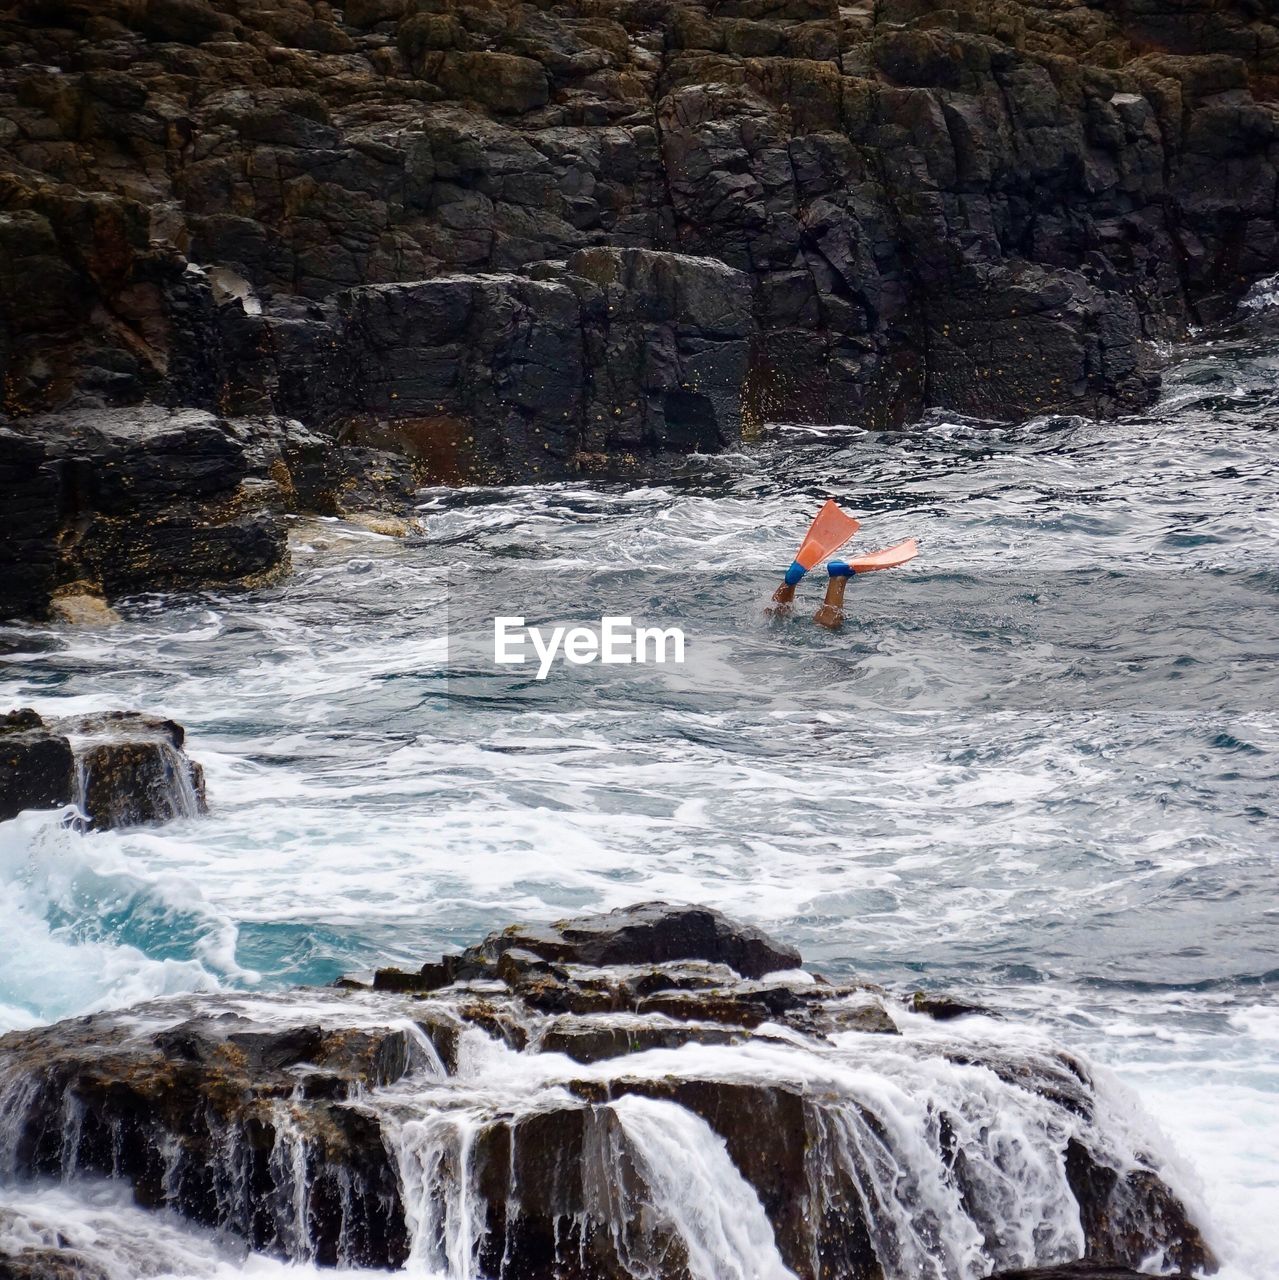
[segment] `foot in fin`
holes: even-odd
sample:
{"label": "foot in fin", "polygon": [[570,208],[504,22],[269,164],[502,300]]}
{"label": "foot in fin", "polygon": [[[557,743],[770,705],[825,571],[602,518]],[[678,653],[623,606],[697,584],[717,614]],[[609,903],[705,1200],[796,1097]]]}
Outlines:
{"label": "foot in fin", "polygon": [[841,510],[833,500],[827,500],[813,521],[782,583],[773,594],[771,605],[767,610],[769,617],[788,617],[797,586],[807,571],[833,554],[855,534],[860,526],[858,521]]}
{"label": "foot in fin", "polygon": [[840,629],[845,621],[844,598],[848,583],[856,571],[848,564],[841,561],[831,561],[828,565],[828,584],[824,599],[814,615],[814,622],[832,631]]}

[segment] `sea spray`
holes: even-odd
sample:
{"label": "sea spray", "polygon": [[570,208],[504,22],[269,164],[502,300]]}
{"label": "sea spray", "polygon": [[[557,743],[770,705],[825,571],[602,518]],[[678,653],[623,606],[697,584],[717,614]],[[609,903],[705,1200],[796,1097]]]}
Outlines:
{"label": "sea spray", "polygon": [[291,1100],[278,1098],[271,1106],[268,1128],[274,1137],[268,1163],[269,1183],[282,1207],[277,1216],[280,1247],[286,1257],[308,1263],[315,1259],[309,1222],[311,1185],[307,1136],[293,1112]]}
{"label": "sea spray", "polygon": [[[138,730],[127,722],[121,729],[103,728],[91,733],[68,733],[75,761],[75,824],[84,831],[94,827],[93,804],[98,772],[111,776],[126,758],[125,784],[128,789],[124,794],[112,794],[112,806],[125,812],[136,811],[145,813],[147,821],[162,822],[199,816],[206,809],[191,762],[163,732],[147,732],[140,738]],[[118,791],[120,781],[108,782],[105,789],[108,794]]]}
{"label": "sea spray", "polygon": [[475,1110],[463,1108],[405,1121],[394,1129],[393,1143],[399,1167],[406,1220],[412,1242],[408,1262],[409,1268],[441,1273],[453,1280],[476,1280],[480,1244],[487,1227],[485,1208],[476,1188],[471,1154],[482,1116]]}
{"label": "sea spray", "polygon": [[[332,1269],[255,1254],[224,1234],[202,1230],[172,1214],[140,1209],[123,1189],[110,1183],[83,1182],[71,1187],[45,1186],[6,1190],[0,1205],[0,1258],[47,1260],[53,1250],[60,1259],[78,1258],[86,1273],[111,1280],[332,1280]],[[342,1271],[342,1280],[386,1280],[387,1272],[354,1269]]]}
{"label": "sea spray", "polygon": [[[681,1258],[693,1280],[784,1280],[877,1266],[887,1280],[979,1280],[993,1269],[1058,1261],[1094,1248],[1131,1254],[1133,1239],[1160,1262],[1194,1257],[1197,1237],[1158,1180],[1159,1155],[1097,1101],[1086,1065],[1039,1042],[1011,1043],[981,1020],[944,1031],[920,1016],[903,1015],[900,1035],[880,1010],[872,1031],[833,1030],[845,1020],[865,1021],[871,995],[780,978],[799,1023],[736,1029],[733,1043],[721,1042],[722,1025],[677,1024],[663,1014],[645,1014],[647,1033],[682,1034],[686,1043],[581,1061],[545,1049],[549,1015],[493,983],[452,989],[417,1000],[370,991],[306,991],[268,996],[229,992],[180,997],[9,1038],[0,1096],[0,1163],[10,1183],[38,1174],[69,1184],[102,1175],[133,1184],[149,1203],[164,1205],[301,1264],[398,1266],[455,1280],[489,1280],[541,1257],[594,1274],[648,1280],[655,1257]],[[712,1002],[750,998],[762,985],[745,982],[704,997]],[[609,1033],[608,1013],[583,1016],[581,1029]],[[620,1025],[634,1035],[638,1015],[624,1013]],[[800,1029],[811,1024],[833,1028],[819,1038]],[[1138,1214],[1151,1194],[1157,1215]]]}
{"label": "sea spray", "polygon": [[[394,1120],[395,1144],[413,1216],[414,1260],[459,1280],[476,1280],[484,1233],[519,1218],[518,1185],[495,1221],[477,1190],[482,1137],[495,1126],[511,1134],[497,1149],[507,1150],[514,1169],[522,1119],[567,1107],[588,1113],[585,1166],[593,1166],[595,1192],[580,1194],[618,1244],[619,1258],[632,1257],[638,1212],[663,1219],[688,1254],[692,1272],[712,1276],[787,1275],[756,1193],[733,1165],[722,1139],[685,1108],[631,1091],[607,1104],[625,1142],[611,1141],[597,1111],[572,1101],[562,1090],[659,1088],[679,1096],[680,1082],[722,1081],[727,1087],[796,1092],[808,1118],[806,1174],[809,1222],[834,1212],[850,1223],[861,1217],[886,1276],[976,1280],[995,1268],[1069,1260],[1085,1250],[1078,1202],[1066,1173],[1063,1152],[1070,1140],[1085,1141],[1103,1162],[1131,1170],[1152,1158],[1150,1150],[1125,1148],[1126,1130],[1107,1112],[1096,1124],[1085,1119],[1091,1091],[1062,1058],[1030,1045],[1008,1053],[983,1040],[950,1039],[945,1056],[926,1051],[936,1040],[845,1034],[835,1047],[767,1037],[736,1046],[700,1045],[635,1053],[615,1062],[576,1064],[555,1053],[519,1053],[473,1030],[464,1034],[459,1076],[438,1092],[403,1082],[369,1101]],[[816,1234],[804,1246],[813,1275],[823,1272]],[[628,1162],[639,1173],[644,1193],[628,1192]],[[425,1118],[403,1121],[406,1106],[428,1112]]]}
{"label": "sea spray", "polygon": [[1060,1153],[1072,1128],[1051,1104],[1034,1092],[1012,1088],[986,1067],[911,1058],[881,1060],[850,1091],[856,1100],[820,1110],[816,1127],[821,1136],[809,1154],[809,1182],[814,1201],[827,1209],[854,1188],[878,1256],[890,1273],[930,1280],[984,1276],[991,1267],[1012,1267],[1031,1259],[1045,1264],[1081,1256],[1084,1246],[1077,1201],[1066,1178]]}
{"label": "sea spray", "polygon": [[[0,962],[0,1031],[183,991],[216,989],[228,975],[251,981],[254,976],[233,965],[235,925],[204,903],[198,889],[165,872],[140,869],[121,850],[121,837],[113,833],[84,836],[67,827],[74,810],[25,814],[0,826],[0,935],[6,939]],[[215,957],[231,965],[231,974],[217,972]]]}

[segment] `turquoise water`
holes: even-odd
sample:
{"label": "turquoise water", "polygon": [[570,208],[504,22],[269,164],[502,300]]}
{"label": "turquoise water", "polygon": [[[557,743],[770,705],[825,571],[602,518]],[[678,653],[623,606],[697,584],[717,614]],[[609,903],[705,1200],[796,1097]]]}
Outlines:
{"label": "turquoise water", "polygon": [[[1116,424],[1057,417],[1009,427],[935,418],[909,434],[777,428],[744,453],[691,461],[651,487],[563,485],[421,494],[422,533],[396,541],[330,520],[296,522],[293,576],[272,590],[130,600],[111,629],[0,629],[0,697],[50,713],[128,706],[177,718],[209,779],[210,816],[154,829],[76,837],[46,814],[0,825],[0,1026],[24,1026],[173,991],[326,982],[345,970],[428,958],[500,924],[652,898],[706,902],[796,941],[813,968],[971,994],[1036,1022],[1120,1072],[1196,1174],[1228,1275],[1263,1280],[1279,1251],[1279,1039],[1275,798],[1279,763],[1275,535],[1279,525],[1279,341],[1260,332],[1200,343],[1175,354],[1157,407]],[[688,632],[683,666],[558,670],[544,683],[485,660],[493,613],[580,620],[619,610]],[[918,537],[922,555],[910,568],[852,584],[853,624],[834,637],[807,622],[822,585],[807,582],[794,620],[770,625],[761,609],[809,516],[830,495],[861,517],[860,550]]]}

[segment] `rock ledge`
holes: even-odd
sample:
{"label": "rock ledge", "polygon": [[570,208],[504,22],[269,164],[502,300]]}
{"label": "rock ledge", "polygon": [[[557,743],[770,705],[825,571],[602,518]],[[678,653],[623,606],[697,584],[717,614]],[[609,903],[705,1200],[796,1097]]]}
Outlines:
{"label": "rock ledge", "polygon": [[[951,1020],[943,1033],[882,990],[864,985],[832,986],[790,969],[794,952],[711,910],[649,904],[600,917],[500,931],[469,952],[478,974],[430,991],[371,989],[346,980],[340,990],[182,997],[0,1038],[0,1165],[20,1176],[111,1176],[131,1186],[139,1205],[168,1208],[278,1255],[330,1265],[400,1267],[411,1251],[433,1269],[466,1268],[504,1280],[635,1280],[655,1274],[687,1280],[691,1248],[735,1249],[730,1235],[708,1247],[695,1214],[727,1214],[753,1243],[740,1267],[770,1265],[806,1280],[835,1276],[871,1280],[953,1249],[993,1270],[1086,1257],[1121,1271],[1150,1259],[1188,1270],[1213,1266],[1212,1254],[1150,1152],[1133,1151],[1082,1061],[1050,1048],[1014,1048]],[[722,961],[728,955],[763,975],[744,978]],[[464,1232],[465,1257],[446,1251]],[[625,963],[580,963],[616,953]],[[551,960],[514,942],[556,951]]]}

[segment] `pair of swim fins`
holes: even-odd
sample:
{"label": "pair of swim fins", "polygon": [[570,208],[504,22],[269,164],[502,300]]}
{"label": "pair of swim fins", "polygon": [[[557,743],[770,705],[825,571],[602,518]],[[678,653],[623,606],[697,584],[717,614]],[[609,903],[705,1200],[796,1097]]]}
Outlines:
{"label": "pair of swim fins", "polygon": [[[772,596],[774,614],[787,614],[796,589],[806,572],[830,557],[850,540],[860,527],[859,522],[841,510],[833,500],[827,500],[812,523],[783,581]],[[831,561],[828,565],[829,582],[825,600],[815,616],[816,622],[832,628],[839,626],[843,619],[843,599],[848,580],[856,574],[898,567],[914,558],[918,552],[918,542],[912,538],[890,547],[850,561]]]}

